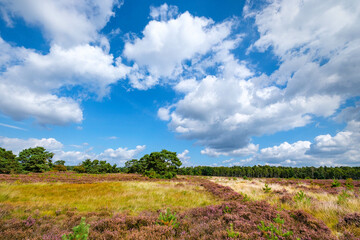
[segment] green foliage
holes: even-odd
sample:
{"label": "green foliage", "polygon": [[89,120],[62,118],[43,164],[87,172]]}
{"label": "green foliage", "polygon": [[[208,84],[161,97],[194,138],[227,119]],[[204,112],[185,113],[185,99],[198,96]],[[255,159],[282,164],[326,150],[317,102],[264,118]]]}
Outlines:
{"label": "green foliage", "polygon": [[23,168],[25,171],[34,172],[44,172],[49,170],[52,166],[52,158],[54,155],[54,153],[49,152],[44,149],[46,148],[40,147],[35,147],[37,148],[32,148],[26,149],[20,152],[18,157],[18,161],[22,164]]}
{"label": "green foliage", "polygon": [[340,205],[347,203],[347,202],[350,197],[350,196],[344,189],[341,194],[338,195],[338,199],[337,203]]}
{"label": "green foliage", "polygon": [[85,217],[82,217],[79,225],[74,227],[73,229],[73,233],[72,233],[68,235],[64,234],[62,237],[62,240],[87,240],[88,238],[89,231],[90,225],[85,223]]}
{"label": "green foliage", "polygon": [[301,190],[302,191],[297,192],[295,196],[294,195],[294,200],[298,202],[304,202],[308,203],[310,202],[310,198]]}
{"label": "green foliage", "polygon": [[178,158],[176,152],[172,152],[165,150],[160,151],[162,152],[153,152],[144,156],[139,160],[134,159],[125,163],[126,167],[130,173],[138,173],[142,174],[151,178],[163,178],[170,179],[176,176],[176,170],[180,167],[182,163]]}
{"label": "green foliage", "polygon": [[17,159],[16,160],[16,155],[13,154],[12,151],[7,151],[6,149],[2,148],[0,148],[0,174],[19,173],[21,172],[21,166]]}
{"label": "green foliage", "polygon": [[54,162],[54,165],[61,165],[65,166],[65,161],[63,160],[58,160]]}
{"label": "green foliage", "polygon": [[243,195],[243,200],[241,201],[246,202],[247,202],[251,200],[250,196],[246,195],[248,194],[241,193],[242,197]]}
{"label": "green foliage", "polygon": [[100,161],[96,159],[92,161],[89,159],[84,160],[80,166],[78,166],[74,167],[73,170],[79,173],[101,174],[104,173],[115,173],[119,172],[117,167],[115,163],[113,166],[105,161]]}
{"label": "green foliage", "polygon": [[62,165],[54,165],[53,168],[53,170],[61,172],[63,172],[67,171],[67,170],[66,166]]}
{"label": "green foliage", "polygon": [[282,225],[284,224],[284,220],[280,218],[280,217],[279,213],[276,218],[274,218],[275,225],[272,223],[268,226],[265,225],[264,221],[261,221],[261,225],[258,226],[258,229],[262,232],[266,239],[273,240],[277,240],[279,236],[280,237],[284,237],[287,238],[293,235],[293,232],[291,231],[283,232]]}
{"label": "green foliage", "polygon": [[348,190],[353,190],[354,188],[353,179],[351,178],[347,178],[345,182],[345,185]]}
{"label": "green foliage", "polygon": [[350,167],[346,166],[338,167],[328,167],[324,166],[318,167],[291,167],[262,165],[257,165],[253,166],[238,166],[226,167],[222,166],[216,167],[205,166],[187,167],[182,167],[177,170],[177,174],[184,175],[218,176],[227,177],[242,177],[246,180],[251,180],[251,178],[260,178],[264,177],[269,178],[286,178],[290,180],[309,178],[314,179],[334,179],[332,178],[341,179],[351,178],[354,179],[360,179],[360,166],[356,167]]}
{"label": "green foliage", "polygon": [[340,187],[341,185],[341,184],[337,179],[333,179],[333,181],[331,187]]}
{"label": "green foliage", "polygon": [[161,212],[158,218],[158,224],[160,225],[164,225],[169,226],[175,228],[179,227],[178,226],[176,214],[175,212],[173,213],[171,212],[169,208],[168,208],[164,214]]}
{"label": "green foliage", "polygon": [[239,237],[240,233],[239,232],[235,232],[233,228],[233,223],[230,223],[230,227],[231,228],[227,229],[228,237],[231,238],[235,238]]}
{"label": "green foliage", "polygon": [[229,214],[233,211],[232,210],[230,207],[226,206],[225,207],[223,210],[223,213],[227,213]]}
{"label": "green foliage", "polygon": [[271,190],[272,189],[268,186],[269,185],[265,183],[264,187],[262,188],[265,193],[269,193]]}
{"label": "green foliage", "polygon": [[73,171],[77,172],[78,173],[85,173],[86,172],[85,168],[81,165],[79,166],[77,166],[73,167]]}

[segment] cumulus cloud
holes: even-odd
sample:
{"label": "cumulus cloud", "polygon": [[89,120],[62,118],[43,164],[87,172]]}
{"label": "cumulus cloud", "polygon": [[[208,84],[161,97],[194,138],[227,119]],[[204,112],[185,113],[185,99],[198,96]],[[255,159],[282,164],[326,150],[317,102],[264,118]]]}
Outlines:
{"label": "cumulus cloud", "polygon": [[126,58],[134,61],[133,71],[129,76],[131,84],[136,88],[141,89],[147,89],[159,83],[159,78],[168,79],[173,79],[182,74],[186,68],[185,60],[193,60],[196,56],[203,55],[210,51],[213,47],[222,42],[231,33],[231,29],[233,25],[233,21],[227,21],[222,23],[216,24],[210,19],[202,17],[197,17],[193,16],[188,12],[182,13],[175,18],[174,9],[163,4],[160,8],[152,8],[151,15],[158,20],[154,20],[150,21],[143,31],[143,37],[126,42],[123,53]]}
{"label": "cumulus cloud", "polygon": [[111,148],[107,149],[102,153],[98,155],[98,158],[110,161],[110,162],[114,162],[115,160],[118,164],[118,162],[122,164],[129,160],[133,159],[136,156],[141,152],[145,150],[146,146],[144,145],[137,145],[135,149],[121,148],[113,149]]}
{"label": "cumulus cloud", "polygon": [[[39,139],[33,138],[25,139],[15,138],[11,138],[0,136],[0,146],[8,150],[12,150],[16,154],[17,154],[24,149],[38,147],[43,147],[47,150],[52,152],[55,154],[53,160],[65,160],[67,165],[75,165],[79,164],[86,159],[93,159],[105,160],[112,164],[123,165],[125,161],[130,160],[135,157],[141,152],[145,150],[146,146],[144,145],[138,145],[135,149],[121,148],[113,149],[109,148],[99,154],[95,153],[92,147],[88,147],[81,151],[68,151],[64,150],[65,146],[60,142],[53,138],[45,138]],[[82,146],[72,145],[68,146],[79,148],[83,148],[89,145],[85,142]]]}
{"label": "cumulus cloud", "polygon": [[241,148],[229,151],[226,150],[222,151],[217,150],[212,148],[206,148],[203,150],[201,150],[201,154],[207,155],[212,157],[227,156],[235,156],[242,157],[252,155],[256,153],[258,151],[259,147],[258,145],[250,144],[248,146]]}
{"label": "cumulus cloud", "polygon": [[118,4],[118,1],[110,0],[82,0],[74,1],[68,0],[62,1],[50,0],[45,2],[41,1],[22,0],[18,1],[6,0],[2,0],[0,4],[3,13],[2,16],[8,23],[8,25],[15,25],[11,19],[13,17],[21,17],[29,24],[40,27],[47,38],[54,44],[58,44],[62,46],[69,47],[90,42],[100,38],[98,31],[102,29],[114,14],[113,9],[114,5]]}
{"label": "cumulus cloud", "polygon": [[182,153],[178,153],[177,156],[182,163],[182,166],[190,166],[191,164],[189,160],[192,158],[189,155],[188,157],[189,151],[190,150],[185,149]]}
{"label": "cumulus cloud", "polygon": [[[51,124],[62,125],[75,122],[80,123],[83,119],[83,114],[80,104],[82,99],[95,96],[99,100],[109,93],[110,85],[125,77],[130,69],[121,63],[121,58],[115,58],[109,52],[110,47],[107,38],[98,33],[105,25],[113,14],[113,7],[119,4],[111,0],[101,1],[47,1],[43,3],[25,0],[17,1],[4,1],[0,3],[6,16],[21,17],[28,23],[41,28],[44,34],[50,41],[49,53],[42,54],[32,49],[26,49],[22,47],[12,46],[0,38],[0,89],[4,95],[0,101],[0,111],[16,120],[20,120],[31,117],[41,124]],[[79,88],[68,97],[67,93],[75,87]]]}
{"label": "cumulus cloud", "polygon": [[346,128],[333,136],[329,134],[317,136],[312,142],[308,141],[299,141],[292,143],[285,142],[277,146],[270,147],[261,149],[260,151],[249,158],[247,164],[252,163],[256,163],[278,165],[303,166],[337,166],[344,165],[355,166],[359,164],[360,154],[360,122],[352,120],[348,124]]}
{"label": "cumulus cloud", "polygon": [[40,139],[32,138],[27,139],[11,138],[0,136],[0,146],[6,149],[11,150],[16,154],[17,154],[24,149],[28,148],[32,148],[40,146],[45,148],[50,151],[60,149],[64,146],[63,145],[62,143],[53,138],[44,138]]}
{"label": "cumulus cloud", "polygon": [[[212,67],[214,62],[221,62],[220,67],[214,70],[215,74],[177,84],[174,89],[184,94],[183,98],[173,105],[172,111],[170,111],[169,128],[184,138],[193,139],[206,148],[201,153],[216,156],[229,156],[236,155],[236,150],[246,148],[250,144],[252,136],[260,136],[305,126],[313,121],[314,116],[329,118],[333,117],[342,104],[351,97],[358,96],[360,91],[360,85],[356,66],[360,65],[360,33],[357,23],[360,19],[360,8],[356,1],[341,2],[337,1],[316,2],[310,1],[270,1],[262,10],[250,10],[249,5],[245,10],[245,16],[254,18],[260,37],[247,51],[258,51],[262,52],[270,48],[272,53],[279,59],[279,69],[269,75],[251,72],[248,68],[246,62],[237,60],[231,51],[241,40],[241,35],[236,39],[223,39],[217,46],[219,50],[208,59],[200,62],[196,66],[203,66],[209,63]],[[355,109],[348,109],[348,116]],[[283,148],[290,146],[284,143]],[[298,149],[299,145],[291,147]]]}

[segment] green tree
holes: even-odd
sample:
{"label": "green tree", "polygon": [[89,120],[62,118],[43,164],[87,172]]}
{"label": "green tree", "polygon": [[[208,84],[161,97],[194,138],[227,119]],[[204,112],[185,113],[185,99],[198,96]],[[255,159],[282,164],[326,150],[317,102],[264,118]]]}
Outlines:
{"label": "green tree", "polygon": [[2,148],[0,148],[0,174],[6,174],[14,172],[21,172],[21,166],[17,159],[16,160],[16,155],[13,154],[12,151],[7,151],[6,149]]}
{"label": "green tree", "polygon": [[45,148],[41,147],[34,147],[36,148],[32,148],[26,149],[20,152],[18,158],[17,158],[22,165],[24,170],[32,172],[41,172],[48,171],[52,166],[52,158],[54,155],[54,153],[48,152]]}
{"label": "green tree", "polygon": [[153,152],[144,156],[139,160],[134,159],[125,163],[125,165],[129,170],[129,172],[135,172],[143,174],[150,177],[159,178],[171,178],[175,177],[177,169],[182,165],[181,161],[178,158],[176,152],[171,152],[165,149],[160,152]]}

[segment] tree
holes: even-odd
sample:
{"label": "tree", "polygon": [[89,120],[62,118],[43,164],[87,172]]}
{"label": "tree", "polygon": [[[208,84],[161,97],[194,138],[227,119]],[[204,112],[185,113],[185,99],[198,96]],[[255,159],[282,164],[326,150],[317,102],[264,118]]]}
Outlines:
{"label": "tree", "polygon": [[63,160],[58,160],[54,162],[53,170],[60,171],[58,172],[63,172],[67,171],[67,169],[65,165],[65,161]]}
{"label": "tree", "polygon": [[17,158],[22,165],[24,170],[32,172],[41,172],[48,171],[52,166],[52,158],[54,155],[54,153],[48,152],[45,148],[41,147],[34,147],[36,148],[32,148],[26,149],[20,152],[18,158]]}
{"label": "tree", "polygon": [[135,172],[140,173],[153,178],[172,178],[176,176],[176,171],[182,164],[178,158],[176,152],[171,152],[167,150],[163,150],[160,152],[152,152],[149,156],[149,154],[144,155],[139,161],[134,159],[125,163],[125,165],[129,170],[129,172]]}
{"label": "tree", "polygon": [[17,159],[16,160],[16,155],[13,154],[12,151],[7,151],[6,149],[2,148],[0,148],[0,174],[6,174],[14,172],[21,172],[21,166]]}

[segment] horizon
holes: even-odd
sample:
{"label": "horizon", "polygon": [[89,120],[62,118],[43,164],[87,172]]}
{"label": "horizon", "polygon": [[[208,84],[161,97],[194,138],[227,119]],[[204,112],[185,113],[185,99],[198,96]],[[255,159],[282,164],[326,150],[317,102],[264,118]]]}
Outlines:
{"label": "horizon", "polygon": [[178,1],[114,0],[70,1],[60,2],[53,0],[42,2],[27,0],[16,1],[0,0],[0,146],[17,154],[23,149],[40,146],[55,154],[53,160],[65,160],[67,165],[76,166],[86,159],[100,159],[122,167],[126,161],[165,149],[177,153],[184,166],[206,166],[219,167],[268,165],[285,167],[360,166],[360,75],[357,70],[360,65],[360,31],[357,24],[360,20],[360,4],[354,0],[344,2],[332,1],[231,1]]}

